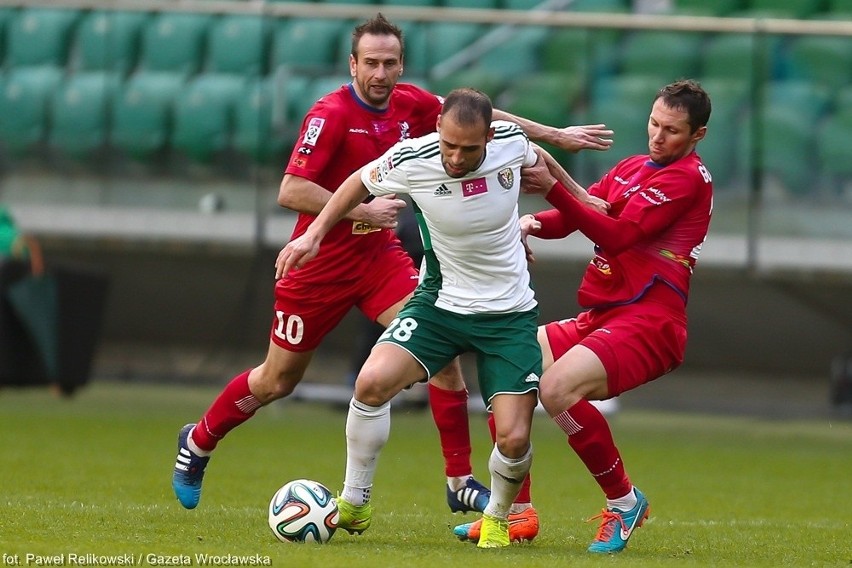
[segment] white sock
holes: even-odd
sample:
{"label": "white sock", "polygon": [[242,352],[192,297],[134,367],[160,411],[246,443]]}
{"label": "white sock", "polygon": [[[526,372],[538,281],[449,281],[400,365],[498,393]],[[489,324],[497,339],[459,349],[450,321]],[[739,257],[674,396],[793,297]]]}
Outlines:
{"label": "white sock", "polygon": [[465,487],[467,480],[473,477],[472,475],[465,475],[467,476],[451,477],[447,477],[447,484],[452,491],[458,491]]}
{"label": "white sock", "polygon": [[630,492],[626,495],[617,499],[607,499],[607,508],[611,510],[613,509],[617,509],[622,512],[631,510],[637,505],[638,500],[632,488],[631,488]]}
{"label": "white sock", "polygon": [[516,514],[521,513],[532,507],[532,503],[513,503],[510,508],[509,514]]}
{"label": "white sock", "polygon": [[193,427],[190,431],[187,437],[187,445],[190,450],[195,454],[200,457],[206,457],[211,455],[212,451],[204,450],[197,446],[192,437],[195,427]]}
{"label": "white sock", "polygon": [[525,455],[517,459],[508,458],[501,453],[495,443],[489,461],[489,470],[491,474],[491,497],[484,513],[491,516],[506,519],[515,498],[520,490],[522,482],[530,470],[532,461],[532,447],[530,447]]}
{"label": "white sock", "polygon": [[381,450],[389,438],[390,426],[390,402],[378,407],[369,406],[357,401],[353,398],[350,402],[346,426],[347,457],[346,468],[342,498],[353,505],[362,505],[369,501],[378,458]]}

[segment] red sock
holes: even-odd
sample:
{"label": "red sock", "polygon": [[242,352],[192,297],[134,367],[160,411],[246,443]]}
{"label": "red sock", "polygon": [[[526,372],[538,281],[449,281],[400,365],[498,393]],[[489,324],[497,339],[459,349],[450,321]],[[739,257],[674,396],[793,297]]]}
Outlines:
{"label": "red sock", "polygon": [[581,400],[554,418],[554,422],[568,435],[569,443],[598,483],[608,499],[616,499],[624,496],[630,492],[632,487],[620,456],[613,439],[611,431],[605,418],[588,400]]}
{"label": "red sock", "polygon": [[467,411],[468,399],[468,393],[466,389],[455,391],[440,389],[429,382],[428,386],[430,406],[434,420],[439,432],[441,447],[445,462],[445,474],[449,477],[460,477],[472,474],[471,457],[471,446]]}
{"label": "red sock", "polygon": [[[532,503],[530,490],[531,482],[531,477],[529,472],[523,481],[519,492],[514,501],[514,503]],[[492,439],[496,444],[496,426],[493,413],[488,412],[488,424]]]}
{"label": "red sock", "polygon": [[233,378],[214,401],[192,432],[192,439],[203,450],[212,451],[220,440],[231,430],[252,417],[261,404],[250,391],[248,384],[250,369]]}

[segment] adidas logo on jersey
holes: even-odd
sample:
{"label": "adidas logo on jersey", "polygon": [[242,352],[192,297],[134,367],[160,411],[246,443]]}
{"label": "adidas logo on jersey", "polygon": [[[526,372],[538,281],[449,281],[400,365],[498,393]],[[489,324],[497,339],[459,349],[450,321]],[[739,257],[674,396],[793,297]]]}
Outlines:
{"label": "adidas logo on jersey", "polygon": [[448,196],[452,194],[451,190],[443,184],[437,188],[434,193],[434,196]]}

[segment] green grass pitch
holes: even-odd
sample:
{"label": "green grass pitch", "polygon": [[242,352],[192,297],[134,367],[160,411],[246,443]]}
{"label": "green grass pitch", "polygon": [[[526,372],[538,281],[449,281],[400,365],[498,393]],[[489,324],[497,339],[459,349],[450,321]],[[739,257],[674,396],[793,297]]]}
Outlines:
{"label": "green grass pitch", "polygon": [[[410,567],[697,566],[849,566],[852,562],[852,423],[828,420],[793,422],[624,410],[610,421],[632,479],[651,500],[651,519],[635,533],[626,552],[610,557],[591,556],[585,550],[597,526],[584,521],[599,512],[604,499],[554,424],[543,414],[536,415],[534,438],[533,494],[543,527],[536,542],[498,550],[481,550],[452,538],[450,527],[475,517],[450,514],[445,504],[443,471],[437,435],[428,410],[394,410],[391,438],[380,459],[374,490],[374,525],[360,538],[339,531],[327,546],[279,543],[265,522],[268,501],[279,486],[297,477],[313,478],[339,491],[345,462],[344,412],[327,406],[298,402],[275,403],[222,442],[208,469],[202,501],[197,510],[184,511],[173,497],[170,482],[178,428],[201,415],[217,391],[209,389],[94,383],[72,400],[58,400],[43,390],[0,390],[0,541],[1,567],[38,565],[93,566],[116,560],[132,566],[168,565],[173,561],[194,566],[233,565],[251,559],[279,567]],[[490,444],[483,414],[471,418],[477,477],[487,482],[486,465]]]}

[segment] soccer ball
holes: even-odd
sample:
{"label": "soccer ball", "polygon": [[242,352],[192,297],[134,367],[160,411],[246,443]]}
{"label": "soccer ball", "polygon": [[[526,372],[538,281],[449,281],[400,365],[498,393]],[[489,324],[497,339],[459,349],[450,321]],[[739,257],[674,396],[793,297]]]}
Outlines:
{"label": "soccer ball", "polygon": [[278,539],[284,542],[313,542],[324,543],[330,540],[336,530],[339,517],[338,508],[331,492],[322,484],[311,480],[299,479],[287,483],[278,490],[270,501],[268,518],[269,526]]}

